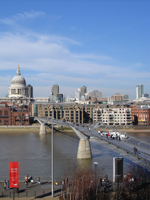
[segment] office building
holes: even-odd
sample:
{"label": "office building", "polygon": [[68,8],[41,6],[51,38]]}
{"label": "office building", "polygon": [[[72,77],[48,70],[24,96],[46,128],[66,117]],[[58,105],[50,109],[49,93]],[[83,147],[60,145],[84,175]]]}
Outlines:
{"label": "office building", "polygon": [[136,86],[136,99],[137,99],[142,97],[144,92],[144,86],[141,84],[140,84]]}
{"label": "office building", "polygon": [[143,96],[144,97],[149,98],[149,94],[148,93],[144,93]]}
{"label": "office building", "polygon": [[80,88],[76,90],[75,93],[75,100],[77,101],[81,100],[81,89]]}
{"label": "office building", "polygon": [[59,94],[59,87],[56,83],[54,86],[53,84],[52,91],[52,95],[55,97],[57,97],[57,94]]}
{"label": "office building", "polygon": [[123,95],[119,93],[117,93],[112,96],[108,98],[108,102],[106,103],[113,105],[123,103],[127,103],[125,102],[129,101],[129,96],[127,95]]}
{"label": "office building", "polygon": [[86,86],[84,86],[80,88],[81,94],[81,100],[84,100],[85,98],[85,94],[87,93],[87,89]]}

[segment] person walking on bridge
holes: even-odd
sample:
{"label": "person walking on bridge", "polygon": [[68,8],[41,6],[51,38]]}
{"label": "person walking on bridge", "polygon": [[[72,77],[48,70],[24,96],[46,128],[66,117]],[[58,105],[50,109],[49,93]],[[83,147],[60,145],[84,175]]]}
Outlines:
{"label": "person walking on bridge", "polygon": [[137,152],[137,148],[136,147],[132,148],[134,149],[134,153],[136,156]]}

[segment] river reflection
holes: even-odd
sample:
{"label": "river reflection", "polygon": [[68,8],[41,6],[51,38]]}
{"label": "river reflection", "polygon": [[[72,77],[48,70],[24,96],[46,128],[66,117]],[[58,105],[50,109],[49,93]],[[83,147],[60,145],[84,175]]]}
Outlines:
{"label": "river reflection", "polygon": [[[14,161],[19,161],[19,171],[20,181],[24,180],[24,176],[27,174],[31,176],[36,180],[37,177],[40,176],[42,180],[50,180],[51,172],[51,134],[43,135],[42,136],[37,133],[0,133],[0,169],[0,180],[8,179],[9,175],[9,162]],[[94,163],[95,161],[99,163],[97,168],[99,171],[103,171],[103,173],[108,174],[112,177],[112,163],[113,157],[117,157],[120,156],[120,153],[116,147],[108,148],[108,144],[105,143],[99,140],[92,139],[90,140],[93,158],[90,160],[77,160],[77,153],[79,140],[75,133],[68,133],[54,132],[54,175],[55,179],[63,178],[65,176],[72,175],[74,171],[79,168],[88,169],[94,169]],[[130,165],[130,161],[126,158],[124,158],[124,166],[125,168]]]}

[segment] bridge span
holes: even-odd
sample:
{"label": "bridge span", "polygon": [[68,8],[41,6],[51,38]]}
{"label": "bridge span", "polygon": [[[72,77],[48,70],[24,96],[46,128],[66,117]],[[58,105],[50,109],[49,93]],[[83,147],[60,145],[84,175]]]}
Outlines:
{"label": "bridge span", "polygon": [[[94,137],[94,138],[102,140],[108,143],[109,144],[115,145],[116,147],[121,149],[125,151],[129,160],[128,155],[132,155],[136,158],[135,162],[139,165],[146,168],[150,171],[150,144],[132,137],[128,137],[127,139],[121,140],[115,140],[111,138],[107,138],[106,136],[103,136],[94,129],[97,129],[99,126],[104,125],[100,122],[98,122],[90,126],[86,127],[82,125],[79,124],[77,125],[70,122],[62,121],[57,120],[53,119],[53,123],[55,124],[59,124],[60,126],[69,127],[75,132],[80,139],[79,144],[77,156],[77,158],[81,159],[85,159],[92,158],[90,143],[89,141],[90,137]],[[50,118],[39,118],[35,117],[35,121],[36,119],[42,126],[48,124],[52,124],[52,119]],[[106,127],[108,128],[118,132],[117,130],[109,126]],[[134,151],[134,149],[135,145],[138,150],[136,154]]]}

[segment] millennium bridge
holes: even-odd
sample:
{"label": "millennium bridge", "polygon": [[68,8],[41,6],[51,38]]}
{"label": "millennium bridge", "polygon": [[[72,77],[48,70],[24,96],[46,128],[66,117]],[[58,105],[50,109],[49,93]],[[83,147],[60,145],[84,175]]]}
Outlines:
{"label": "millennium bridge", "polygon": [[[149,170],[150,170],[150,144],[146,142],[140,140],[133,137],[127,137],[126,139],[120,140],[116,140],[102,136],[101,134],[96,131],[97,128],[105,125],[102,122],[97,122],[92,125],[85,126],[78,124],[76,124],[62,120],[62,121],[49,118],[38,118],[36,117],[33,119],[37,121],[41,124],[39,134],[46,134],[46,126],[49,126],[48,127],[53,124],[57,124],[64,127],[68,127],[70,128],[76,133],[80,140],[79,141],[77,156],[78,159],[91,159],[92,157],[91,147],[89,141],[90,137],[94,137],[96,139],[102,140],[106,142],[110,145],[114,145],[119,149],[121,149],[125,151],[125,152],[124,156],[141,166]],[[106,127],[101,131],[103,131],[107,128],[120,133],[120,134],[124,134],[122,132],[117,130],[110,126],[106,125],[104,126]],[[134,148],[135,146],[138,150],[137,154],[136,152],[135,154]],[[133,156],[130,158],[129,154]],[[134,156],[135,160],[132,160]]]}

